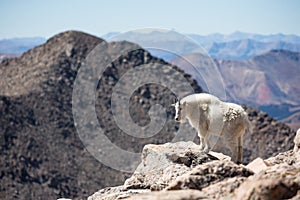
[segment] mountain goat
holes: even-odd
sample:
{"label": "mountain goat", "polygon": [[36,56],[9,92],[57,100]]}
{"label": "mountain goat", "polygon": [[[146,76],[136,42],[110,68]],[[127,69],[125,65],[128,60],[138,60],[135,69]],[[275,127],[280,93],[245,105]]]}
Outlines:
{"label": "mountain goat", "polygon": [[242,107],[236,104],[232,103],[223,102],[216,97],[212,95],[204,93],[200,93],[187,96],[182,99],[174,104],[176,111],[175,120],[182,123],[187,119],[192,127],[196,128],[198,132],[198,136],[200,137],[200,149],[207,153],[208,153],[210,149],[209,140],[209,135],[215,135],[224,138],[232,152],[232,157],[233,161],[238,162],[242,162],[243,154],[243,149],[242,145],[243,135],[246,131],[250,132],[250,123],[247,114]]}

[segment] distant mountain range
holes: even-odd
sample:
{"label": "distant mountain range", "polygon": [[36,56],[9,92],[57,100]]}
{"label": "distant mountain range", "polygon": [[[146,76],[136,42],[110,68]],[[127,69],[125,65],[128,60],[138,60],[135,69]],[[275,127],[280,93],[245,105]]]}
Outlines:
{"label": "distant mountain range", "polygon": [[266,35],[260,34],[248,33],[237,31],[229,35],[224,34],[220,34],[218,33],[206,35],[192,34],[186,34],[190,37],[201,44],[205,44],[204,45],[216,42],[217,43],[221,43],[228,42],[236,40],[243,40],[248,39],[255,40],[261,42],[276,42],[281,41],[289,43],[300,43],[300,37],[297,35],[290,35],[278,33],[279,34],[274,34]]}
{"label": "distant mountain range", "polygon": [[[282,34],[266,35],[237,32],[228,35],[220,34],[201,35],[193,34],[186,34],[186,37],[174,31],[157,31],[135,31],[124,33],[112,32],[101,36],[105,39],[114,40],[126,40],[140,44],[141,46],[145,48],[153,46],[157,46],[157,44],[162,47],[175,50],[173,52],[179,55],[194,52],[205,51],[205,53],[214,58],[231,59],[238,60],[245,59],[262,54],[275,49],[286,50],[297,52],[300,52],[300,37],[296,35],[288,35]],[[151,50],[148,50],[154,55],[167,60],[173,57],[168,54],[161,54],[163,53]],[[200,45],[203,49],[199,49]]]}
{"label": "distant mountain range", "polygon": [[267,52],[273,50],[287,50],[296,52],[300,52],[300,43],[290,43],[282,41],[261,42],[256,40],[250,39],[243,39],[241,40],[237,40],[226,42],[216,43],[215,41],[213,44],[206,46],[209,55],[214,58],[218,58],[236,60],[240,60],[245,59],[259,55]]}
{"label": "distant mountain range", "polygon": [[[237,31],[231,34],[223,34],[217,33],[205,35],[195,34],[186,34],[184,35],[188,36],[199,43],[204,45],[211,44],[215,42],[217,43],[221,43],[228,42],[236,40],[242,40],[249,39],[258,41],[263,42],[272,42],[281,41],[289,43],[300,43],[300,36],[296,35],[290,35],[278,33],[279,34],[274,34],[266,35],[260,34],[248,33]],[[151,28],[150,31],[131,31],[125,34],[139,33],[140,34],[149,34],[149,33],[153,35],[153,32],[156,34],[160,33],[161,35],[162,33],[166,36],[169,34],[173,34],[177,31],[153,31],[151,33]],[[104,39],[111,39],[111,38],[121,34],[124,35],[124,33],[118,32],[110,32],[106,34],[101,36]]]}
{"label": "distant mountain range", "polygon": [[[126,40],[140,44],[143,48],[154,46],[168,47],[174,51],[173,53],[179,54],[185,54],[193,51],[200,52],[207,54],[214,58],[229,59],[239,60],[248,58],[262,54],[274,49],[287,50],[296,52],[300,52],[300,36],[295,35],[275,34],[267,35],[257,34],[238,32],[238,31],[228,35],[216,33],[207,35],[191,34],[186,34],[186,38],[174,31],[146,31],[134,31],[125,33],[115,32],[110,32],[100,37],[107,40]],[[40,37],[30,37],[28,38],[16,38],[0,40],[0,54],[8,54],[17,56],[34,47],[42,44],[46,42],[46,38]],[[169,53],[152,49],[148,49],[153,55],[167,60],[176,57]],[[178,41],[185,41],[179,45]],[[202,49],[198,47],[197,43],[201,45]]]}
{"label": "distant mountain range", "polygon": [[33,48],[34,47],[42,44],[46,42],[46,38],[40,37],[29,37],[27,38],[18,38],[4,39],[0,40],[0,53],[5,54],[19,54],[23,53],[28,50]]}

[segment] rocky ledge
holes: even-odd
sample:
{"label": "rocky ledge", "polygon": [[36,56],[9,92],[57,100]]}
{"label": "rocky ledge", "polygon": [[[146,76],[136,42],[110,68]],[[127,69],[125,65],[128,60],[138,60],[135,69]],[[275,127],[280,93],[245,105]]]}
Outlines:
{"label": "rocky ledge", "polygon": [[125,181],[124,185],[116,187],[111,187],[100,190],[88,198],[88,200],[104,200],[125,199],[152,200],[154,199],[165,200],[169,199],[176,200],[190,199],[188,200],[204,199],[300,199],[300,151],[298,147],[300,146],[300,130],[294,140],[295,144],[294,150],[287,151],[265,160],[258,158],[253,161],[246,166],[236,164],[230,160],[230,157],[216,152],[202,153],[197,145],[191,142],[186,142],[168,143],[161,145],[146,145],[143,150],[142,157],[142,162],[131,177]]}

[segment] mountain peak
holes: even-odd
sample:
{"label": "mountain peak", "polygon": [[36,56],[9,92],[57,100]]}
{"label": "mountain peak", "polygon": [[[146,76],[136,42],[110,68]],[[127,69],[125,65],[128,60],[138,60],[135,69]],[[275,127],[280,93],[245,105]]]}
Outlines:
{"label": "mountain peak", "polygon": [[255,60],[259,60],[263,58],[264,59],[270,59],[274,62],[276,63],[277,62],[281,59],[285,60],[280,62],[284,67],[284,61],[291,60],[296,61],[296,66],[293,67],[297,68],[298,65],[297,64],[300,59],[300,53],[291,51],[290,50],[278,49],[273,49],[263,54],[256,56],[250,59]]}
{"label": "mountain peak", "polygon": [[[66,69],[78,65],[75,63],[79,63],[85,59],[88,53],[94,49],[103,40],[97,37],[84,33],[76,31],[67,31],[62,33],[58,34],[51,38],[45,43],[26,52],[19,58],[6,60],[0,64],[0,74],[7,78],[0,81],[0,85],[2,89],[0,95],[13,96],[25,94],[31,91],[41,90],[41,83],[46,81],[49,79],[50,73],[55,73],[56,70],[64,68]],[[18,77],[17,79],[11,77]],[[24,72],[24,71],[26,71],[26,76]]]}
{"label": "mountain peak", "polygon": [[67,30],[69,31],[62,32],[56,35],[55,35],[48,40],[49,41],[64,39],[67,39],[69,41],[75,40],[83,37],[94,38],[96,40],[103,41],[103,40],[96,36],[91,35],[80,31],[71,30]]}

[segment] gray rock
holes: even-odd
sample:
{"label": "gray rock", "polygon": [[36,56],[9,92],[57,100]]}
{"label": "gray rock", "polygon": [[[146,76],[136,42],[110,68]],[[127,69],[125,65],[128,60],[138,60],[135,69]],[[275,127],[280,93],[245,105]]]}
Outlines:
{"label": "gray rock", "polygon": [[255,173],[258,173],[267,169],[268,167],[268,163],[266,161],[259,157],[260,158],[257,158],[247,165],[246,168],[247,168]]}
{"label": "gray rock", "polygon": [[128,189],[145,189],[160,190],[166,187],[168,184],[176,179],[176,177],[180,176],[190,171],[196,166],[204,163],[213,161],[214,160],[218,160],[218,158],[209,154],[206,154],[199,150],[199,146],[191,142],[179,142],[175,143],[168,143],[161,145],[146,145],[143,150],[142,157],[142,163],[138,167],[132,176],[132,177],[126,180],[124,186]]}
{"label": "gray rock", "polygon": [[241,200],[246,199],[258,199],[265,200],[270,199],[274,200],[278,199],[287,199],[295,197],[300,189],[300,166],[290,165],[284,163],[279,165],[275,165],[271,167],[264,173],[260,173],[256,174],[252,177],[247,179],[235,192],[234,200],[235,199]]}
{"label": "gray rock", "polygon": [[296,163],[297,163],[297,155],[291,150],[289,151],[288,151],[280,153],[273,157],[271,157],[265,160],[270,166],[272,166],[282,164],[287,164],[292,165]]}
{"label": "gray rock", "polygon": [[127,199],[150,200],[154,199],[165,200],[204,199],[280,199],[284,198],[299,199],[300,192],[300,162],[297,162],[294,151],[283,152],[266,160],[259,158],[252,167],[263,165],[263,170],[258,170],[256,174],[242,165],[238,165],[230,161],[229,157],[218,153],[212,152],[205,154],[200,151],[198,145],[191,142],[178,142],[176,143],[168,143],[161,145],[146,145],[142,154],[142,162],[138,167],[133,175],[125,182],[124,186],[103,189],[91,196],[88,200],[104,200]]}
{"label": "gray rock", "polygon": [[110,187],[102,189],[92,195],[88,197],[88,200],[107,200],[122,199],[134,195],[147,192],[150,192],[150,190],[137,189],[135,190],[128,190],[126,189],[122,186],[118,186],[116,187]]}
{"label": "gray rock", "polygon": [[232,193],[248,178],[246,177],[234,177],[232,178],[228,178],[220,182],[215,183],[210,185],[206,187],[201,190],[202,194],[207,198],[205,199],[232,199],[233,197]]}
{"label": "gray rock", "polygon": [[190,189],[201,189],[210,185],[214,183],[219,182],[227,178],[238,177],[247,177],[253,174],[253,172],[244,167],[238,165],[233,162],[229,161],[223,161],[217,160],[211,162],[205,163],[196,167],[192,170],[182,176],[180,176],[166,188],[167,190]]}
{"label": "gray rock", "polygon": [[167,191],[151,192],[135,195],[128,198],[125,199],[127,200],[193,200],[206,199],[206,196],[203,195],[203,193],[197,190],[175,190],[173,191]]}

